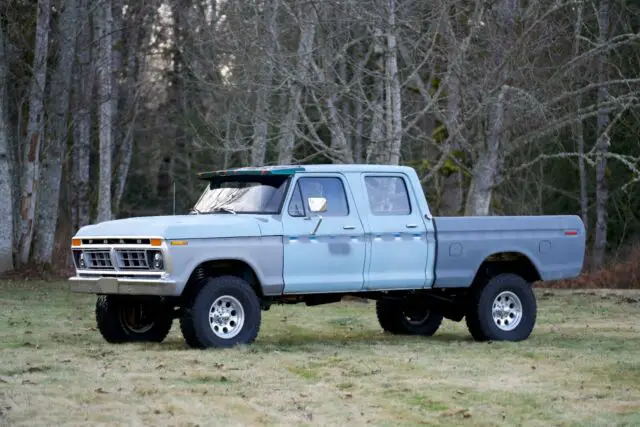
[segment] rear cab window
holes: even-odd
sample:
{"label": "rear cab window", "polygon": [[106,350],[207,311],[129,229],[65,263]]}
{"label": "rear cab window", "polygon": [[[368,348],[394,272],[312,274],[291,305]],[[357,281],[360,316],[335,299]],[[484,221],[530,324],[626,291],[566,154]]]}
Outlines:
{"label": "rear cab window", "polygon": [[410,215],[412,211],[407,188],[405,181],[402,177],[394,176],[365,176],[364,180],[371,214],[383,216],[388,215]]}

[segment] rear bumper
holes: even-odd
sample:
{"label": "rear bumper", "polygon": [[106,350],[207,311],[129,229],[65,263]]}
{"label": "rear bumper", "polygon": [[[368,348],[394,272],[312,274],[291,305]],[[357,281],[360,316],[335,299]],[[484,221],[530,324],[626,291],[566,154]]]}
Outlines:
{"label": "rear bumper", "polygon": [[69,288],[71,292],[97,294],[147,295],[164,296],[175,296],[179,295],[175,281],[167,279],[141,279],[125,277],[90,277],[74,276],[69,279]]}

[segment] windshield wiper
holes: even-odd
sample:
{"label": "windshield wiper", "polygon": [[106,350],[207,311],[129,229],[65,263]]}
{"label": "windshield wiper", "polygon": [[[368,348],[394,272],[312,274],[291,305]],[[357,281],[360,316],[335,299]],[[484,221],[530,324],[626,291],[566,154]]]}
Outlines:
{"label": "windshield wiper", "polygon": [[192,208],[190,212],[195,212],[197,214],[202,214],[202,212],[198,210],[198,209],[194,207],[195,208]]}
{"label": "windshield wiper", "polygon": [[224,211],[230,213],[231,213],[234,215],[236,215],[236,213],[233,209],[226,207],[220,207],[213,210],[215,212]]}

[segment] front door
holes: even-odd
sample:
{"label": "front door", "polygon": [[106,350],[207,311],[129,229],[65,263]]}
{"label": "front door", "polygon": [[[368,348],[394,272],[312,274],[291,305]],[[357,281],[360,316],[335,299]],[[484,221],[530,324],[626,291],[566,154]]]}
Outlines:
{"label": "front door", "polygon": [[[284,250],[284,294],[297,294],[323,292],[344,292],[361,290],[364,282],[364,267],[366,246],[364,230],[346,181],[340,174],[300,174],[293,184],[293,191],[283,210]],[[320,214],[322,218],[310,212],[308,198],[324,197],[327,201],[327,211]]]}
{"label": "front door", "polygon": [[403,174],[366,174],[362,176],[368,211],[362,213],[367,216],[370,231],[371,253],[368,270],[365,277],[365,289],[408,289],[423,288],[425,285],[427,260],[429,252],[426,237],[426,228],[413,193],[408,190],[406,178]]}

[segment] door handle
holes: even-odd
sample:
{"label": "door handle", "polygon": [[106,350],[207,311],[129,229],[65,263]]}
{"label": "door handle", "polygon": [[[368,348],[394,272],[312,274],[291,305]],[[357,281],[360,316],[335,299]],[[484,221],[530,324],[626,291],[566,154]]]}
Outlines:
{"label": "door handle", "polygon": [[406,228],[417,228],[417,224],[408,224],[407,223]]}
{"label": "door handle", "polygon": [[347,225],[343,226],[343,229],[347,230],[351,230],[355,229],[355,226],[351,225]]}

